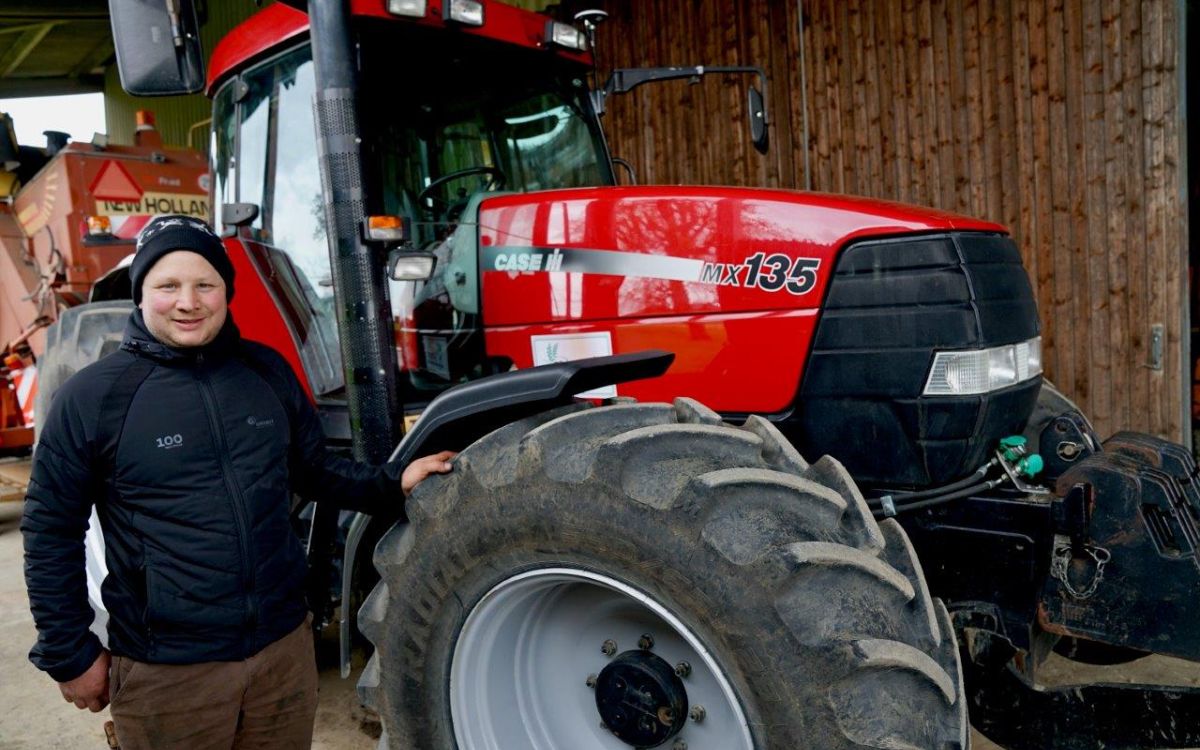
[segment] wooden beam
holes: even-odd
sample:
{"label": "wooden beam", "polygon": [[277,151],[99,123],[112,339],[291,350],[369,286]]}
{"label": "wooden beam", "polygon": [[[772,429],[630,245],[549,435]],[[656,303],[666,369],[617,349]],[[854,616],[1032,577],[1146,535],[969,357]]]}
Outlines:
{"label": "wooden beam", "polygon": [[31,21],[65,19],[73,20],[88,19],[104,20],[109,17],[107,0],[5,0],[0,6],[0,19],[23,19]]}
{"label": "wooden beam", "polygon": [[20,36],[4,54],[0,56],[0,78],[8,77],[28,56],[54,28],[60,22],[47,22],[24,31]]}
{"label": "wooden beam", "polygon": [[103,92],[104,88],[103,76],[84,76],[76,78],[55,77],[35,78],[16,78],[0,79],[0,99],[64,95]]}
{"label": "wooden beam", "polygon": [[11,26],[0,26],[0,35],[35,32],[43,28],[48,21],[38,21],[30,23]]}
{"label": "wooden beam", "polygon": [[111,35],[104,35],[97,42],[80,60],[68,74],[69,78],[76,78],[90,74],[95,69],[102,66],[114,53],[114,43]]}

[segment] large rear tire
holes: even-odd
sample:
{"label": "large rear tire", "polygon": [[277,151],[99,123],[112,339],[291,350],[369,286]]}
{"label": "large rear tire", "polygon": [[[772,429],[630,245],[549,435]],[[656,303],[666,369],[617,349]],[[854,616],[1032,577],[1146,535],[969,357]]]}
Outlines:
{"label": "large rear tire", "polygon": [[48,411],[53,395],[66,380],[81,369],[117,349],[121,344],[125,325],[133,306],[131,300],[118,300],[84,304],[61,311],[57,321],[47,329],[45,350],[38,360],[38,390],[35,400],[35,431],[39,436],[41,419]]}
{"label": "large rear tire", "polygon": [[[45,350],[38,361],[38,390],[35,400],[35,450],[44,416],[48,413],[55,392],[75,373],[117,349],[122,342],[124,329],[134,304],[129,299],[82,304],[59,312],[58,320],[47,329]],[[85,540],[85,564],[89,602],[96,614],[91,629],[107,644],[107,611],[102,603],[101,584],[107,574],[103,537],[100,530],[98,517],[93,507]]]}
{"label": "large rear tire", "polygon": [[[723,425],[715,413],[687,399],[675,403],[564,409],[505,426],[462,451],[451,474],[427,479],[408,502],[410,523],[391,529],[378,544],[374,560],[382,578],[358,615],[361,629],[377,648],[359,684],[364,700],[380,713],[385,732],[381,745],[397,748],[615,748],[685,742],[692,748],[871,748],[956,750],[968,747],[968,727],[957,650],[945,607],[930,597],[906,534],[892,520],[877,526],[850,478],[832,458],[809,466],[767,421],[753,416],[741,429]],[[656,668],[681,664],[678,684]]]}

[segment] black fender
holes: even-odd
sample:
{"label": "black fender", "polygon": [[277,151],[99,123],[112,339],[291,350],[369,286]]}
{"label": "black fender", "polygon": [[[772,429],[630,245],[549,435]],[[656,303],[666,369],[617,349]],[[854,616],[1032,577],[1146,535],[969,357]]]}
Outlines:
{"label": "black fender", "polygon": [[[634,353],[569,361],[502,373],[455,386],[436,397],[394,450],[388,461],[406,465],[415,458],[445,450],[461,450],[481,437],[506,424],[572,402],[576,394],[607,385],[660,376],[670,367],[676,355],[660,350],[648,350]],[[351,617],[358,617],[351,609],[352,578],[359,549],[374,518],[359,512],[352,521],[343,552],[340,633],[340,657],[342,678],[350,675]],[[390,526],[394,518],[382,519]]]}
{"label": "black fender", "polygon": [[409,463],[414,458],[444,450],[460,450],[486,434],[515,420],[570,403],[578,393],[607,385],[660,376],[670,367],[675,355],[661,350],[647,350],[633,353],[569,361],[502,373],[459,385],[442,393],[431,402],[391,455],[389,462]]}

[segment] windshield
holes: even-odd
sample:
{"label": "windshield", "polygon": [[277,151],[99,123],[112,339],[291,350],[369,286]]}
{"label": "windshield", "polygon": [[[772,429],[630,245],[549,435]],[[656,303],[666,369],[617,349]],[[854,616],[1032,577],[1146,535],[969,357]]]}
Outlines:
{"label": "windshield", "polygon": [[[601,134],[591,112],[582,70],[567,68],[544,53],[485,42],[447,55],[445,35],[396,23],[363,31],[359,118],[363,139],[363,162],[370,212],[401,215],[410,220],[417,244],[428,247],[447,240],[472,197],[488,191],[521,191],[611,184],[613,180]],[[343,385],[312,105],[314,81],[310,46],[303,45],[256,65],[225,84],[215,97],[211,150],[215,207],[228,202],[255,203],[260,214],[250,227],[251,237],[262,245],[250,253],[297,340],[308,379],[317,395],[336,394]],[[397,321],[406,320],[413,297],[428,298],[431,291],[410,285],[391,289]],[[400,342],[401,368],[415,368]],[[460,331],[465,323],[460,314],[453,325]]]}
{"label": "windshield", "polygon": [[[369,155],[364,162],[376,171],[385,212],[409,215],[417,223],[442,224],[455,219],[473,193],[491,190],[524,191],[612,184],[613,180],[601,133],[591,113],[583,69],[566,66],[545,52],[517,49],[483,40],[467,49],[448,50],[444,34],[414,28],[409,49],[398,53],[386,26],[364,34],[363,91],[374,92],[363,101],[361,122]],[[432,240],[437,232],[426,230],[421,239]]]}
{"label": "windshield", "polygon": [[614,182],[603,138],[589,101],[584,68],[561,61],[545,51],[515,49],[492,41],[450,48],[443,34],[414,29],[409,47],[402,52],[385,43],[387,28],[378,28],[365,34],[363,78],[375,95],[364,102],[364,133],[370,153],[364,162],[376,171],[383,211],[410,218],[414,243],[438,257],[433,276],[429,281],[393,283],[390,290],[401,373],[402,401],[408,405],[426,401],[453,384],[508,369],[511,363],[487,358],[479,313],[476,210],[475,204],[492,191],[522,191],[606,185]]}

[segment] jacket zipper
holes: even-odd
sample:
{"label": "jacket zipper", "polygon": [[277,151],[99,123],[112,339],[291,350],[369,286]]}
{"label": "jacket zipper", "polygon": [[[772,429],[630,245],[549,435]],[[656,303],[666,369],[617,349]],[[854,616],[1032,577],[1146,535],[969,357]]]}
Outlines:
{"label": "jacket zipper", "polygon": [[252,650],[253,634],[257,626],[257,608],[254,601],[255,581],[255,572],[251,554],[248,513],[244,497],[234,478],[226,441],[217,416],[217,403],[207,375],[203,370],[204,360],[203,354],[196,354],[196,376],[205,405],[215,448],[218,452],[223,478],[232,504],[237,525],[241,551],[243,580],[246,590],[245,611],[250,628],[246,636],[245,650],[248,656]]}

